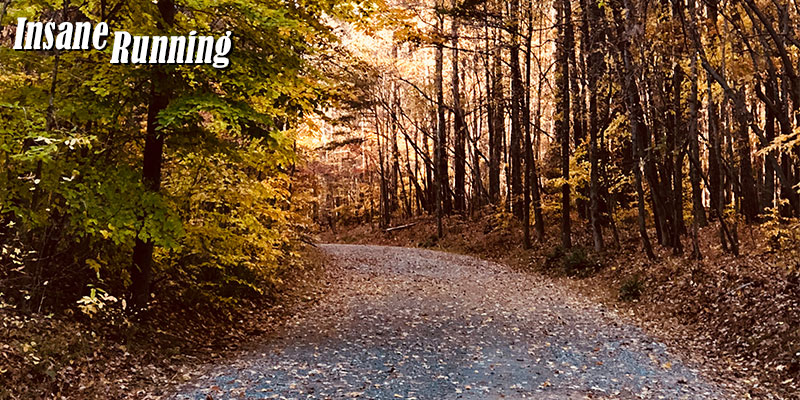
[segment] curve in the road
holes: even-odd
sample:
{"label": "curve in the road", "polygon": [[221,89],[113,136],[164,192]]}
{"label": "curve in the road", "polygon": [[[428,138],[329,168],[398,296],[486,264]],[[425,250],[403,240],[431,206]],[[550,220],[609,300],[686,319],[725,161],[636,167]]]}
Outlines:
{"label": "curve in the road", "polygon": [[330,244],[320,246],[331,258],[326,280],[332,289],[317,305],[287,323],[278,338],[226,364],[209,368],[205,373],[179,388],[175,398],[206,399],[250,398],[313,399],[363,398],[370,399],[582,399],[586,398],[703,399],[736,398],[730,388],[711,381],[670,353],[665,346],[600,306],[571,293],[544,277],[512,271],[504,266],[466,256],[424,250],[392,247]]}

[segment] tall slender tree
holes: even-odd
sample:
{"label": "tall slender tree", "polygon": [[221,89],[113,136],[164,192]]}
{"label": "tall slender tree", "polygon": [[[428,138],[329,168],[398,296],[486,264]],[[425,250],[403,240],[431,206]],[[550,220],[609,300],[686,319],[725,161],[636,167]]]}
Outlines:
{"label": "tall slender tree", "polygon": [[571,0],[561,0],[555,2],[558,37],[556,55],[555,101],[556,105],[554,120],[557,140],[560,144],[560,162],[562,183],[561,188],[561,242],[563,247],[568,248],[572,246],[571,236],[570,197],[570,121],[570,55],[574,50],[574,36],[571,18]]}

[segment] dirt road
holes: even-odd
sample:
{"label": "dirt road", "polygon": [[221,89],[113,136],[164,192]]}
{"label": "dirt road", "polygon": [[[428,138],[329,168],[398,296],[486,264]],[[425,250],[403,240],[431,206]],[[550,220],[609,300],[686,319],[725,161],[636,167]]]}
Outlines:
{"label": "dirt road", "polygon": [[316,305],[287,323],[277,338],[225,364],[208,368],[199,378],[179,388],[175,397],[185,399],[273,398],[300,399],[355,398],[378,399],[585,399],[718,399],[739,398],[734,389],[706,379],[702,372],[686,365],[664,346],[599,305],[572,294],[544,277],[512,271],[504,266],[469,257],[417,249],[354,245],[321,245],[331,261],[326,280],[330,291]]}

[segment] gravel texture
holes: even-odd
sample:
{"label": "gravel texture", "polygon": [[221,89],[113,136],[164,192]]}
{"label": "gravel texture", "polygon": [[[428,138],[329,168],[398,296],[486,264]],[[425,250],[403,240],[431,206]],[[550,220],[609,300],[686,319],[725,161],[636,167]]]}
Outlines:
{"label": "gravel texture", "polygon": [[730,399],[739,398],[731,388],[703,377],[703,373],[681,361],[662,344],[621,319],[614,312],[571,293],[542,276],[515,272],[504,266],[470,257],[425,250],[393,247],[337,244],[320,246],[331,258],[326,278],[327,294],[312,307],[289,321],[273,339],[221,365],[202,367],[191,381],[177,388],[173,397],[183,399],[275,398],[284,399],[335,399],[339,398],[404,399]]}

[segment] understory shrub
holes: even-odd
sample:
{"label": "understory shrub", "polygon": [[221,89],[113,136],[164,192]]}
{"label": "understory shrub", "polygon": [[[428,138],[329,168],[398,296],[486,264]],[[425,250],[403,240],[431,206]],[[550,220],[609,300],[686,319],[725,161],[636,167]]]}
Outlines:
{"label": "understory shrub", "polygon": [[577,246],[567,249],[562,246],[555,246],[546,256],[546,265],[551,268],[558,268],[560,271],[568,276],[587,276],[601,268],[602,264],[590,254],[583,247]]}
{"label": "understory shrub", "polygon": [[274,166],[262,164],[272,158],[268,148],[255,141],[244,152],[211,154],[191,153],[183,156],[176,171],[164,185],[174,200],[174,206],[184,223],[185,234],[176,249],[162,249],[157,256],[164,268],[166,292],[174,294],[188,305],[200,303],[222,308],[226,305],[234,304],[240,299],[269,295],[270,289],[282,284],[282,275],[298,264],[297,250],[302,238],[303,222],[290,205],[290,182],[287,176],[274,172]]}
{"label": "understory shrub", "polygon": [[619,299],[623,301],[631,301],[638,300],[641,296],[644,289],[645,284],[639,275],[633,275],[633,276],[626,278],[622,283],[619,289]]}

